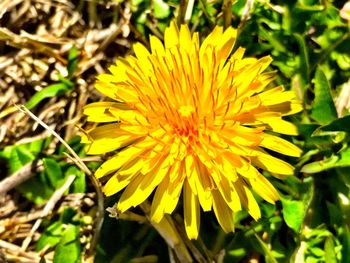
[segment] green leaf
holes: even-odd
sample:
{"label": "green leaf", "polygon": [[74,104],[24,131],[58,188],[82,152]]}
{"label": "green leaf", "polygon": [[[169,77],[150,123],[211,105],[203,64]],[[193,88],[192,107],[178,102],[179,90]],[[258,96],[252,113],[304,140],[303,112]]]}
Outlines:
{"label": "green leaf", "polygon": [[326,239],[324,248],[325,252],[325,262],[330,263],[337,263],[336,253],[335,250],[334,241],[332,236],[330,236]]}
{"label": "green leaf", "polygon": [[296,8],[304,11],[322,11],[326,8],[322,5],[308,5],[298,4],[294,7]]}
{"label": "green leaf", "polygon": [[5,158],[8,163],[8,173],[11,174],[17,171],[23,166],[31,161],[35,160],[35,155],[29,150],[29,146],[27,145],[21,145],[17,146],[11,146],[5,147],[3,151],[0,152],[0,157]]}
{"label": "green leaf", "polygon": [[316,173],[333,168],[340,167],[346,167],[350,166],[350,148],[347,148],[341,152],[340,155],[334,155],[334,154],[330,157],[320,161],[317,161],[310,163],[307,164],[302,167],[301,172],[307,173],[311,174]]}
{"label": "green leaf", "polygon": [[79,239],[79,226],[76,226],[72,224],[68,224],[66,229],[65,230],[59,243],[56,248],[53,261],[55,263],[61,263],[65,262],[70,263],[80,263],[81,261],[81,245]]}
{"label": "green leaf", "polygon": [[244,9],[246,1],[244,0],[235,0],[237,1],[233,1],[232,8],[232,13],[240,17],[242,16]]}
{"label": "green leaf", "polygon": [[298,233],[300,231],[301,225],[304,219],[305,215],[305,207],[302,201],[290,200],[289,200],[285,198],[281,198],[283,209],[282,211],[284,219],[287,225],[291,228],[296,232]]}
{"label": "green leaf", "polygon": [[76,176],[76,178],[72,184],[70,188],[70,192],[75,193],[84,193],[86,189],[86,182],[85,173],[80,170],[76,167],[71,165],[65,173],[65,176],[74,175]]}
{"label": "green leaf", "polygon": [[337,115],[336,109],[330,92],[330,88],[329,83],[323,71],[318,67],[316,71],[315,77],[312,82],[313,82],[315,87],[314,91],[315,93],[315,97],[311,113],[311,117],[321,124],[327,124],[336,119]]}
{"label": "green leaf", "polygon": [[319,161],[312,162],[305,165],[301,168],[301,172],[311,174],[320,172],[331,168],[336,167],[337,162],[339,159],[339,157],[335,155],[333,155],[329,158],[327,158],[323,160]]}
{"label": "green leaf", "polygon": [[66,224],[75,222],[74,219],[75,217],[79,217],[79,214],[77,210],[71,207],[66,207],[63,211],[61,215],[60,216],[60,220],[61,222]]}
{"label": "green leaf", "polygon": [[74,87],[74,83],[70,80],[60,75],[58,75],[59,82],[64,84],[70,89]]}
{"label": "green leaf", "polygon": [[338,65],[340,69],[345,70],[349,70],[350,68],[350,58],[347,54],[343,54],[334,52],[332,53],[332,57],[334,57],[337,62]]}
{"label": "green leaf", "polygon": [[57,189],[58,188],[62,185],[64,180],[60,165],[53,159],[51,158],[43,158],[43,164],[45,169],[45,173],[46,173],[51,184],[53,188]]}
{"label": "green leaf", "polygon": [[342,225],[343,219],[343,212],[341,208],[334,204],[328,201],[326,201],[326,203],[328,211],[330,223],[333,227],[335,225],[339,226]]}
{"label": "green leaf", "polygon": [[[305,39],[299,34],[294,34],[294,36],[298,44],[299,48],[300,59],[299,60],[299,71],[302,81],[303,86],[305,87],[309,82],[309,75],[310,69],[308,51],[305,43]],[[303,91],[305,91],[305,88],[303,88]]]}
{"label": "green leaf", "polygon": [[170,12],[170,8],[168,4],[161,0],[155,0],[153,1],[154,7],[154,16],[159,19],[167,18],[169,16]]}
{"label": "green leaf", "polygon": [[45,145],[45,140],[43,139],[39,140],[37,140],[30,143],[29,146],[29,150],[36,156],[41,153]]}
{"label": "green leaf", "polygon": [[31,98],[25,105],[28,109],[32,109],[33,108],[37,105],[43,100],[47,98],[49,98],[62,95],[69,91],[70,89],[71,88],[64,83],[56,83],[58,84],[53,84],[41,90],[34,94]]}
{"label": "green leaf", "polygon": [[38,205],[43,203],[50,198],[54,191],[53,189],[49,183],[46,175],[44,172],[40,172],[33,177],[27,181],[23,183],[16,188],[24,197]]}
{"label": "green leaf", "polygon": [[325,253],[326,252],[322,249],[318,247],[310,247],[309,249],[312,254],[317,257],[324,257]]}
{"label": "green leaf", "polygon": [[263,25],[260,25],[259,28],[259,32],[261,37],[266,40],[273,46],[275,50],[286,54],[287,50],[285,46],[278,37],[273,34],[265,29]]}
{"label": "green leaf", "polygon": [[316,124],[299,124],[298,127],[299,134],[302,135],[305,143],[305,148],[313,148],[313,150],[316,144],[319,148],[329,149],[334,143],[332,139],[332,137],[327,134],[321,135],[323,136],[318,136],[314,135],[315,130],[320,126]]}
{"label": "green leaf", "polygon": [[67,72],[68,70],[68,78],[71,79],[73,77],[74,73],[76,70],[78,63],[78,50],[76,46],[74,44],[70,50],[69,52],[68,59]]}
{"label": "green leaf", "polygon": [[257,239],[260,246],[264,253],[265,261],[268,263],[278,263],[273,254],[271,250],[271,248],[269,248],[257,234],[255,234],[255,238]]}
{"label": "green leaf", "polygon": [[60,221],[56,221],[48,227],[45,230],[41,235],[39,239],[36,244],[36,251],[41,251],[44,247],[48,246],[50,248],[56,246],[59,242],[62,236],[63,232],[63,226],[61,222]]}
{"label": "green leaf", "polygon": [[347,225],[346,226],[345,224],[344,229],[342,236],[341,236],[343,247],[341,251],[342,257],[341,261],[342,263],[346,263],[350,262],[350,233],[349,229]]}
{"label": "green leaf", "polygon": [[328,124],[321,126],[314,131],[312,135],[313,136],[326,135],[331,134],[326,132],[338,132],[340,131],[350,133],[350,115],[347,116],[343,117],[335,120]]}

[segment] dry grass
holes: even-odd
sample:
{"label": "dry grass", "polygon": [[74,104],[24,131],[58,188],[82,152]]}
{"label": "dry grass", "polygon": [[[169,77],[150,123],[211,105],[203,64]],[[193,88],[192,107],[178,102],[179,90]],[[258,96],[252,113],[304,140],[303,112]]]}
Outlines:
{"label": "dry grass", "polygon": [[[115,61],[116,57],[130,51],[131,44],[139,34],[130,25],[131,12],[129,2],[105,1],[31,0],[4,0],[0,4],[0,149],[8,145],[15,145],[27,143],[50,136],[50,132],[40,126],[27,115],[17,110],[14,104],[24,104],[37,92],[52,84],[60,81],[59,76],[68,77],[67,67],[69,50],[74,46],[78,49],[77,69],[71,79],[74,83],[74,89],[62,96],[55,96],[33,108],[32,112],[65,140],[69,141],[75,134],[79,133],[78,127],[82,126],[82,107],[86,104],[88,99],[99,100],[101,95],[96,93],[93,86],[96,75],[104,72],[107,66]],[[61,199],[62,193],[44,206],[35,206],[24,200],[16,191],[10,190],[19,183],[31,177],[43,167],[30,163],[18,172],[14,184],[4,190],[0,198],[0,262],[4,262],[5,258],[10,262],[38,262],[43,254],[48,263],[53,260],[53,251],[34,252],[34,246],[40,235],[40,228],[33,225],[44,217],[52,217],[63,206],[77,207],[86,213],[91,213],[96,203],[96,195],[93,190],[85,194],[71,194]],[[88,250],[95,226],[91,222],[82,231],[81,240]],[[42,155],[51,155],[59,145],[59,140],[55,137]],[[6,169],[5,164],[0,164],[0,181],[6,177]]]}

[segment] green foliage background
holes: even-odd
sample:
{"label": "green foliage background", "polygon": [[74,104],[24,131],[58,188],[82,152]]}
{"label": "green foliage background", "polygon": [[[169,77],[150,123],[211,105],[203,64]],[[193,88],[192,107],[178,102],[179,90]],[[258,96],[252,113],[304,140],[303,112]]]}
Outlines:
{"label": "green foliage background", "polygon": [[[347,1],[313,0],[267,0],[251,1],[252,7],[247,14],[247,0],[229,1],[201,0],[194,3],[192,14],[188,23],[192,31],[199,31],[203,38],[217,25],[238,27],[239,33],[236,47],[246,47],[246,56],[260,57],[271,54],[273,61],[270,69],[278,72],[275,83],[295,91],[304,106],[304,111],[289,119],[299,127],[300,135],[293,138],[287,137],[304,150],[302,157],[286,160],[296,166],[295,176],[282,181],[273,178],[266,174],[282,195],[281,201],[274,206],[259,199],[259,204],[262,210],[262,218],[255,223],[244,210],[236,215],[236,232],[225,235],[211,213],[202,213],[200,239],[191,243],[206,262],[247,262],[254,259],[264,262],[350,262],[350,150],[349,146],[350,118],[346,109],[342,117],[338,117],[334,100],[339,96],[341,87],[350,79],[350,24],[339,16],[339,11]],[[77,176],[68,193],[84,193],[93,191],[91,183],[81,170],[63,160],[65,148],[60,145],[50,157],[41,154],[51,141],[52,137],[21,145],[8,145],[0,150],[0,157],[7,161],[9,175],[31,161],[42,159],[44,170],[15,189],[34,205],[45,203],[55,190],[61,186],[70,174]],[[95,262],[169,262],[169,252],[165,242],[148,222],[134,221],[131,215],[127,220],[110,218],[107,211],[96,250]],[[48,245],[54,252],[54,262],[81,262],[85,256],[87,243],[79,238],[87,227],[93,227],[95,209],[91,207],[88,211],[61,206],[56,216],[45,220],[41,228],[41,235],[35,246],[37,251]],[[118,2],[120,8],[131,8],[131,25],[135,28],[134,41],[140,41],[148,45],[148,34],[154,34],[160,37],[171,20],[183,21],[188,1],[133,0]],[[68,76],[34,94],[25,104],[30,109],[34,109],[49,98],[70,95],[76,87],[74,73],[79,51],[72,47],[68,57]],[[81,157],[85,154],[77,136],[68,143]],[[111,207],[119,197],[115,196],[105,200],[105,207]],[[90,162],[89,166],[93,171],[100,163]],[[141,210],[136,209],[130,214],[143,216]],[[181,215],[182,208],[178,207],[177,212]],[[121,56],[132,52],[127,50]],[[103,2],[99,6],[103,11]]]}

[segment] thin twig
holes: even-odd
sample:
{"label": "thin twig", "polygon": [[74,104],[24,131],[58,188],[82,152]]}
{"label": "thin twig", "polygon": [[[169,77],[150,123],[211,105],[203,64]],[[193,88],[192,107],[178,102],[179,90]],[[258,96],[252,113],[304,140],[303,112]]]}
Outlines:
{"label": "thin twig", "polygon": [[104,212],[104,199],[100,184],[98,180],[94,177],[92,173],[89,169],[72,148],[53,130],[50,127],[37,117],[23,105],[15,105],[18,109],[26,114],[43,127],[47,130],[54,136],[64,145],[74,158],[74,162],[79,165],[78,167],[84,171],[88,176],[91,181],[93,186],[95,189],[97,196],[97,209],[95,221],[95,229],[94,234],[92,238],[90,247],[87,255],[92,255],[97,244],[103,222]]}
{"label": "thin twig", "polygon": [[241,32],[247,21],[249,20],[251,11],[254,5],[255,0],[247,0],[247,1],[244,7],[243,12],[240,23],[238,27],[238,31]]}
{"label": "thin twig", "polygon": [[89,22],[89,26],[92,27],[96,26],[98,23],[97,9],[97,5],[96,0],[91,0],[89,1],[88,2],[88,10]]}
{"label": "thin twig", "polygon": [[199,2],[201,9],[203,12],[204,17],[206,18],[210,25],[210,27],[213,27],[214,26],[214,22],[212,21],[208,12],[206,8],[206,1],[204,0],[199,0]]}
{"label": "thin twig", "polygon": [[184,21],[186,24],[190,21],[192,14],[194,4],[194,0],[190,0],[187,2],[186,13],[185,11]]}
{"label": "thin twig", "polygon": [[68,189],[75,179],[77,177],[74,175],[69,175],[67,179],[63,185],[53,193],[53,194],[46,204],[44,208],[41,213],[40,217],[34,224],[29,234],[24,240],[22,243],[21,249],[25,251],[30,243],[35,232],[36,232],[40,225],[44,217],[48,216],[55,206],[58,201],[60,200],[63,195]]}
{"label": "thin twig", "polygon": [[5,194],[5,193],[31,178],[34,174],[36,174],[31,171],[39,169],[42,165],[42,161],[37,161],[35,162],[31,162],[25,165],[19,170],[13,174],[7,177],[3,180],[0,183],[0,195]]}
{"label": "thin twig", "polygon": [[158,224],[152,221],[149,216],[151,207],[150,203],[147,200],[140,204],[140,208],[142,209],[150,223],[157,231],[161,235],[168,245],[170,247],[174,250],[175,254],[181,263],[192,263],[193,259],[189,253],[184,241],[182,240],[181,236],[176,227],[172,218],[168,215],[164,215],[164,217]]}
{"label": "thin twig", "polygon": [[223,9],[224,23],[224,27],[227,28],[230,26],[231,26],[232,14],[232,0],[224,0],[223,3]]}
{"label": "thin twig", "polygon": [[[204,257],[206,256],[210,256],[208,252],[206,250],[205,252],[205,256],[201,253],[193,243],[187,236],[184,225],[182,224],[183,220],[183,219],[179,214],[175,214],[175,218],[174,222],[179,234],[180,234],[181,238],[184,242],[188,249],[189,249],[196,260],[196,262],[205,263],[213,262],[211,258],[212,257],[206,258]],[[206,247],[202,247],[202,249],[203,251],[207,249]],[[204,245],[204,243],[201,244]]]}
{"label": "thin twig", "polygon": [[[0,247],[1,247],[8,251],[11,251],[13,254],[25,257],[29,260],[26,262],[39,262],[40,260],[40,256],[39,258],[38,254],[32,252],[28,252],[22,251],[20,247],[16,245],[5,241],[0,239]],[[32,261],[29,261],[30,260]]]}
{"label": "thin twig", "polygon": [[188,1],[186,0],[181,0],[179,5],[179,9],[178,14],[176,21],[177,25],[179,26],[183,23],[185,15],[186,9],[186,8],[188,5]]}

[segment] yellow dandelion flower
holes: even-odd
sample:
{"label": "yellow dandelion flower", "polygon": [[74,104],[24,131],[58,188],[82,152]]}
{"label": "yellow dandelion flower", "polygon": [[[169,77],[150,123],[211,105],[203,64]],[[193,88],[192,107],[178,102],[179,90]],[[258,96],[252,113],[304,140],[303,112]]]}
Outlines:
{"label": "yellow dandelion flower", "polygon": [[260,210],[251,190],[270,203],[274,203],[279,197],[278,193],[272,185],[261,173],[259,169],[266,170],[278,178],[293,174],[293,167],[287,163],[270,155],[265,149],[291,156],[300,156],[301,150],[289,142],[276,136],[272,132],[294,135],[298,132],[294,125],[282,119],[281,117],[299,112],[302,108],[292,91],[286,91],[280,86],[267,90],[267,86],[274,78],[274,73],[262,73],[273,60],[268,56],[259,59],[253,58],[243,58],[244,48],[239,48],[230,56],[236,37],[236,30],[232,28],[225,29],[217,26],[209,36],[200,44],[198,33],[191,34],[187,26],[183,24],[179,30],[173,22],[165,31],[164,44],[155,36],[150,37],[151,51],[139,43],[132,46],[136,56],[128,56],[109,68],[110,74],[99,75],[95,86],[99,91],[114,100],[114,102],[98,102],[87,105],[84,110],[89,122],[108,123],[89,130],[83,138],[83,142],[88,144],[88,154],[100,154],[117,150],[117,154],[101,165],[95,174],[97,178],[110,176],[103,189],[105,194],[109,197],[125,188],[115,208],[121,213],[144,202],[155,189],[151,209],[151,219],[156,222],[160,222],[165,214],[171,214],[177,205],[182,191],[185,229],[189,238],[194,239],[198,236],[200,220],[200,206],[205,211],[213,210],[220,225],[226,233],[234,230],[233,214],[244,207],[254,219],[260,218]]}

